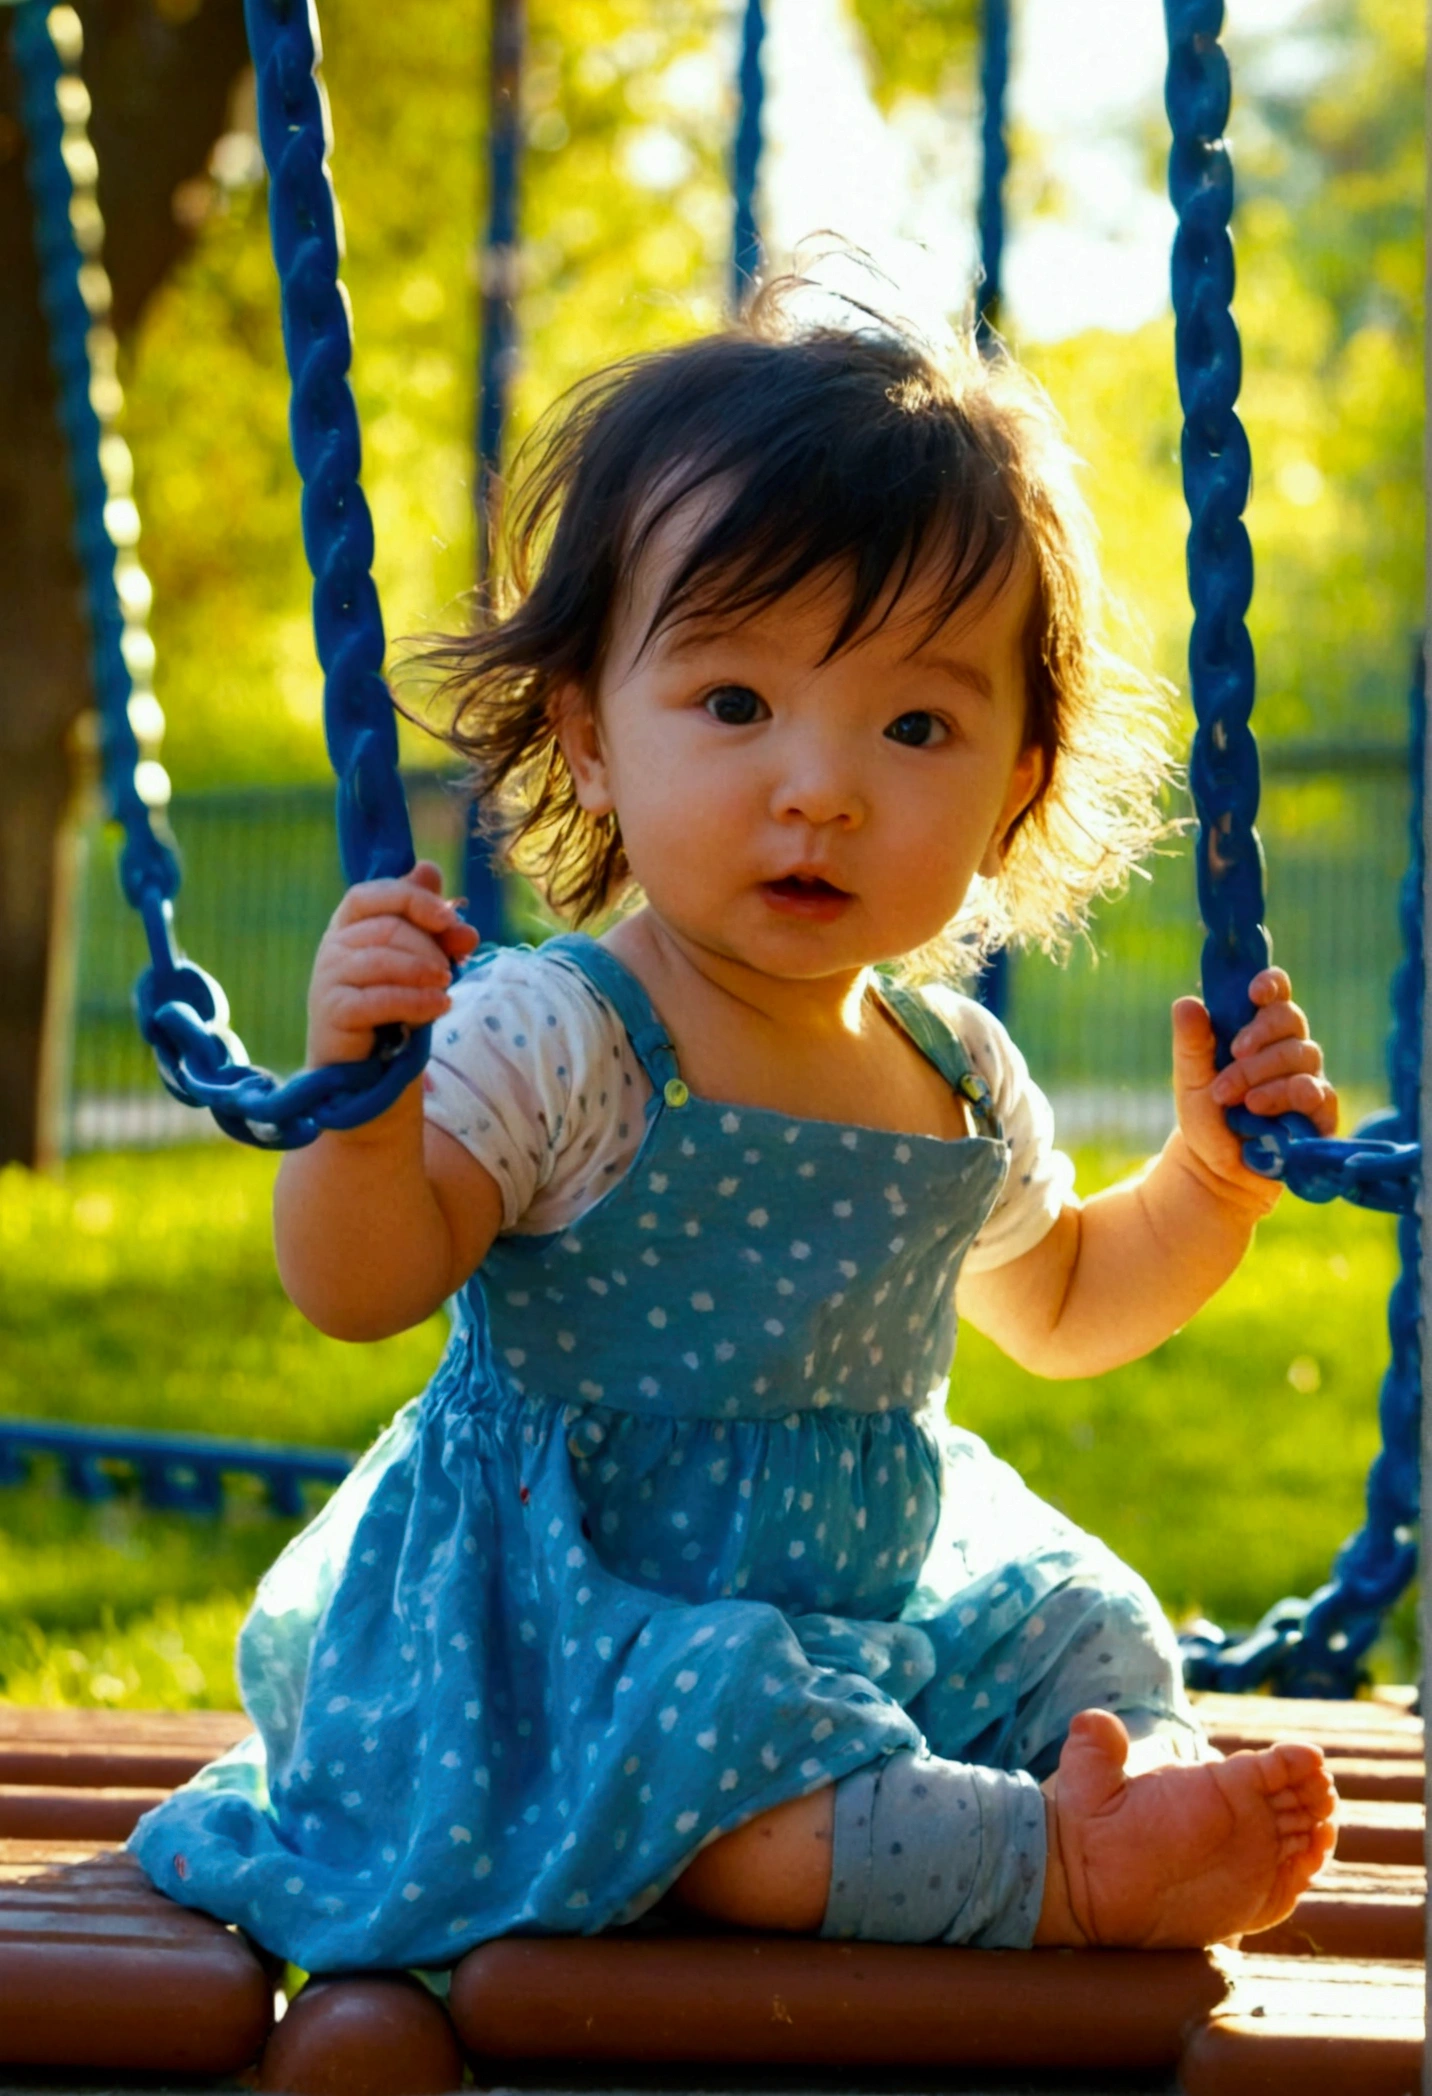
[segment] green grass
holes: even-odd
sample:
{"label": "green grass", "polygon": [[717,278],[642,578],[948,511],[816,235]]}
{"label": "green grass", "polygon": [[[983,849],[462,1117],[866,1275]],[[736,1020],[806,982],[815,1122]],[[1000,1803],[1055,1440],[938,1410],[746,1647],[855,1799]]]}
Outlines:
{"label": "green grass", "polygon": [[[446,1337],[444,1318],[376,1347],[350,1347],[317,1334],[284,1299],[268,1243],[273,1158],[231,1147],[198,1150],[76,1160],[61,1178],[41,1179],[14,1169],[0,1175],[0,1414],[242,1436],[361,1449],[428,1376]],[[87,1508],[64,1496],[54,1475],[41,1470],[27,1487],[0,1491],[0,1693],[24,1702],[223,1706],[235,1701],[231,1661],[234,1634],[254,1584],[293,1529],[244,1499],[220,1522],[154,1514],[122,1499]]]}
{"label": "green grass", "polygon": [[[1325,1576],[1334,1548],[1360,1520],[1362,1481],[1376,1445],[1376,1390],[1387,1352],[1382,1321],[1395,1258],[1391,1225],[1384,1218],[1283,1202],[1236,1279],[1187,1329],[1145,1361],[1097,1381],[1045,1385],[1015,1369],[975,1333],[965,1334],[953,1386],[953,1414],[984,1435],[1043,1493],[1135,1562],[1177,1616],[1203,1609],[1229,1623],[1248,1622],[1283,1593],[1309,1590]],[[0,1413],[362,1447],[427,1377],[446,1336],[443,1318],[375,1347],[348,1347],[313,1332],[285,1300],[273,1272],[267,1230],[273,1159],[233,1148],[75,1160],[60,1179],[0,1173]],[[125,1499],[81,1507],[42,1468],[27,1486],[0,1491],[0,1693],[24,1702],[179,1706],[232,1703],[232,1639],[255,1581],[292,1529],[242,1497],[220,1522],[151,1514]],[[1402,1609],[1380,1671],[1410,1673],[1411,1609]],[[1086,1152],[1079,1174],[1086,1189],[1114,1176],[1127,1159]]]}

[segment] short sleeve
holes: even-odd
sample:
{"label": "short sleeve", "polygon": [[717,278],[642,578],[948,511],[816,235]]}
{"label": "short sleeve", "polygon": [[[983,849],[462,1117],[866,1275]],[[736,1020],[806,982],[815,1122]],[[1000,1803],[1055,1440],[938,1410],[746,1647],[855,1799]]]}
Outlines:
{"label": "short sleeve", "polygon": [[424,1086],[425,1119],[460,1143],[499,1185],[503,1202],[503,1230],[534,1234],[562,1228],[595,1202],[628,1167],[641,1144],[650,1086],[617,1013],[577,968],[538,949],[508,948],[485,953],[457,979],[450,1010],[436,1025]]}
{"label": "short sleeve", "polygon": [[1073,1162],[1055,1146],[1053,1114],[1048,1099],[1029,1074],[1024,1057],[1000,1021],[982,1005],[940,986],[929,986],[921,992],[957,1036],[975,1072],[990,1086],[991,1102],[1011,1151],[1009,1172],[996,1202],[965,1258],[964,1272],[988,1271],[1010,1263],[1042,1241],[1074,1194]]}

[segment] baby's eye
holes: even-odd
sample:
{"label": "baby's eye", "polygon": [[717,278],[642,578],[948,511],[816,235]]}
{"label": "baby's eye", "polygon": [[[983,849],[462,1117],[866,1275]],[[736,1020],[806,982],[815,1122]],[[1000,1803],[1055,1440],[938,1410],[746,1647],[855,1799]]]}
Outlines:
{"label": "baby's eye", "polygon": [[769,715],[769,709],[759,695],[748,687],[732,684],[719,687],[708,693],[702,702],[704,707],[712,717],[726,725],[748,725]]}
{"label": "baby's eye", "polygon": [[891,723],[884,732],[887,738],[907,747],[928,747],[936,745],[948,739],[949,729],[943,721],[926,711],[915,710],[903,714]]}

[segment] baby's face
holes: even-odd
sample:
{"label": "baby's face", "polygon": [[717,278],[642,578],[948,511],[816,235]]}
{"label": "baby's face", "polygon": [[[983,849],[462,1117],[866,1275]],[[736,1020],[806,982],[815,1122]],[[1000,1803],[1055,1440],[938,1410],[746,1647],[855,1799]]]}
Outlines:
{"label": "baby's face", "polygon": [[1023,748],[1025,712],[1022,643],[1030,585],[1023,575],[981,594],[928,641],[930,602],[915,585],[884,626],[823,661],[846,601],[845,587],[813,585],[742,621],[676,624],[641,645],[668,563],[680,549],[657,544],[616,626],[595,709],[578,708],[562,735],[580,796],[592,813],[616,810],[629,863],[652,908],[677,936],[712,954],[784,979],[843,977],[926,944],[955,916],[977,872],[996,873],[1001,840],[1039,785],[1039,755]]}

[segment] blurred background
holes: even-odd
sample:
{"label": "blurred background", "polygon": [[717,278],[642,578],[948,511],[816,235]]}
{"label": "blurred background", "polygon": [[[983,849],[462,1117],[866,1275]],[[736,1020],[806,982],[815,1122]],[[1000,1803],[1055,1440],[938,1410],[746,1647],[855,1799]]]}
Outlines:
{"label": "blurred background", "polygon": [[[1251,508],[1270,926],[1354,1112],[1378,1102],[1407,827],[1407,693],[1422,590],[1423,19],[1402,0],[1231,0],[1242,402],[1257,472]],[[304,989],[314,941],[340,890],[251,80],[235,55],[192,170],[156,200],[120,159],[149,151],[142,127],[107,153],[96,87],[100,186],[165,219],[165,260],[120,320],[119,363],[153,614],[186,948],[223,980],[251,1057],[286,1071],[301,1061]],[[86,782],[82,734],[74,752],[64,1038],[52,1057],[61,1170],[0,1176],[0,1412],[359,1446],[424,1379],[443,1339],[441,1321],[378,1348],[346,1349],[307,1330],[278,1293],[265,1240],[271,1160],[233,1152],[160,1090],[129,1013],[143,947],[115,884],[117,845]],[[1037,1386],[972,1337],[956,1371],[953,1406],[1046,1492],[1140,1563],[1170,1609],[1249,1621],[1282,1591],[1309,1591],[1360,1514],[1394,1251],[1384,1219],[1284,1205],[1226,1294],[1151,1360],[1093,1385]],[[1168,272],[1162,10],[1150,0],[1023,0],[1015,9],[1003,331],[1052,392],[1081,455],[1120,617],[1115,643],[1183,691],[1188,619]],[[478,247],[484,213],[487,9],[440,0],[324,0],[323,26],[356,338],[354,371],[384,613],[393,637],[461,626],[474,576],[473,449]],[[530,0],[513,441],[566,385],[598,364],[718,325],[727,291],[738,12],[727,0]],[[888,303],[934,329],[968,311],[974,278],[979,104],[976,0],[770,0],[760,220],[772,269],[824,231],[862,246],[889,281]],[[248,1588],[289,1529],[241,1498],[219,1523],[71,1502],[43,1466],[0,1493],[0,1692],[30,1700],[231,1702],[227,1652]],[[1187,841],[1172,841],[1065,964],[1014,955],[1008,1017],[1092,1188],[1168,1131],[1168,1001],[1196,985],[1199,933]],[[134,80],[184,40],[233,38],[227,0],[99,0],[80,9],[91,42]],[[459,875],[463,814],[435,745],[404,729],[418,846]],[[1378,1665],[1404,1677],[1412,1663],[1405,1608]],[[0,179],[17,175],[23,144],[0,114]],[[530,898],[511,896],[514,928],[540,929]],[[112,244],[139,237],[106,203]]]}
{"label": "blurred background", "polygon": [[[1243,0],[1231,10],[1243,412],[1255,455],[1255,602],[1270,922],[1345,1086],[1379,1089],[1388,979],[1398,944],[1391,894],[1404,859],[1406,695],[1421,576],[1420,25],[1391,0]],[[286,1069],[302,1056],[302,994],[312,942],[339,889],[262,180],[248,87],[241,77],[207,168],[171,199],[196,239],[139,316],[121,360],[172,774],[187,946],[222,976],[251,1054]],[[1106,0],[1086,11],[1035,0],[1016,9],[1004,329],[1051,390],[1084,459],[1111,584],[1128,617],[1117,642],[1182,688],[1188,620],[1168,292],[1162,11],[1147,0]],[[357,340],[354,370],[384,612],[394,637],[463,624],[473,571],[471,438],[476,357],[473,267],[482,207],[484,12],[413,0],[377,13],[332,0],[323,14]],[[593,365],[716,325],[726,293],[737,23],[731,7],[600,0],[551,13],[537,0],[525,72],[519,365],[511,436]],[[968,307],[975,263],[978,103],[973,0],[776,0],[770,11],[761,218],[773,269],[824,228],[863,246],[889,280],[888,302],[934,328]],[[1016,957],[1010,1016],[1068,1128],[1149,1138],[1166,1124],[1167,1000],[1193,983],[1199,941],[1187,853],[1172,850],[1100,922],[1069,970]],[[128,1013],[141,940],[118,899],[111,841],[87,827],[65,1147],[193,1135],[194,1117],[158,1095]],[[419,800],[428,845],[456,870],[461,814],[434,782]],[[443,753],[412,735],[409,764],[437,766]]]}

